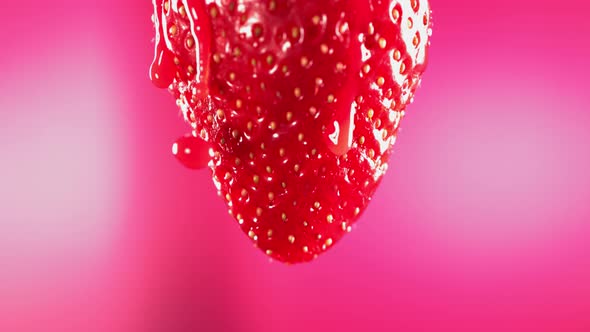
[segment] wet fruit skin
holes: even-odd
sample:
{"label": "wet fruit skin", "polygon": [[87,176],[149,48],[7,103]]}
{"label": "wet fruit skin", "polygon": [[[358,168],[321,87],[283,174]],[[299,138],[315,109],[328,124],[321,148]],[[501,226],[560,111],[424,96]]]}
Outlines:
{"label": "wet fruit skin", "polygon": [[202,138],[211,147],[209,164],[215,186],[241,228],[264,253],[279,261],[294,263],[312,260],[335,244],[347,233],[367,206],[388,167],[388,162],[406,106],[410,104],[426,65],[431,29],[430,8],[426,0],[334,0],[314,1],[292,0],[166,0],[154,0],[156,36],[156,54],[150,73],[155,85],[170,90],[193,129],[193,136]]}

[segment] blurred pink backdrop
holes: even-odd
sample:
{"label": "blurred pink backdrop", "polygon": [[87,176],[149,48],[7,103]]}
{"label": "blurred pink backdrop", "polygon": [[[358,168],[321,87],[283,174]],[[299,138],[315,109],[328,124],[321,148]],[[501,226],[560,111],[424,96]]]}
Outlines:
{"label": "blurred pink backdrop", "polygon": [[153,50],[150,1],[21,1],[0,3],[0,283],[0,331],[107,331],[111,332],[266,331],[531,331],[590,332],[590,123],[588,83],[590,71],[590,5],[581,0],[562,2],[539,0],[453,1],[431,0],[435,24],[428,72],[403,124],[390,170],[366,213],[350,235],[316,262],[290,267],[269,260],[250,245],[217,197],[207,171],[190,171],[181,167],[169,152],[173,140],[187,131],[169,94],[154,88],[146,77]]}

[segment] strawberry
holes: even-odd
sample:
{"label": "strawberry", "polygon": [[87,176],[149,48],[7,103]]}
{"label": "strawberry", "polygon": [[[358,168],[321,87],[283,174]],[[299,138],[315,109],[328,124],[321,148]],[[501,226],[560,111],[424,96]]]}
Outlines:
{"label": "strawberry", "polygon": [[261,250],[273,258],[288,263],[307,262],[330,248],[348,232],[366,207],[388,167],[388,162],[406,106],[411,102],[425,68],[431,28],[430,11],[427,0],[182,0],[154,1],[156,34],[156,55],[150,75],[156,85],[171,90],[186,120],[192,125],[194,134],[210,144],[210,162],[215,186],[241,228]]}

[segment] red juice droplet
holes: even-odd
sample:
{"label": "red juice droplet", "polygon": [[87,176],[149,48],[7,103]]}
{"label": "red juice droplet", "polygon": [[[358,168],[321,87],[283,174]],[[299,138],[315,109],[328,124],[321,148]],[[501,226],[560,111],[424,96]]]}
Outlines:
{"label": "red juice droplet", "polygon": [[172,147],[172,152],[179,162],[189,169],[201,169],[207,167],[211,158],[209,154],[209,144],[201,139],[188,134],[176,140]]}

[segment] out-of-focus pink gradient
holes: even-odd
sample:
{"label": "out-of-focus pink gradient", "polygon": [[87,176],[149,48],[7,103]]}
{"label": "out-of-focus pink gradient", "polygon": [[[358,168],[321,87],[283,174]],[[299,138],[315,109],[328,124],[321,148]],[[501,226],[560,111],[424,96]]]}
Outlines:
{"label": "out-of-focus pink gradient", "polygon": [[271,262],[244,237],[216,194],[207,171],[193,172],[181,167],[169,151],[173,140],[187,131],[170,95],[153,87],[146,76],[153,50],[150,1],[22,1],[1,3],[0,62],[0,331],[106,331],[119,332],[208,331],[466,331],[590,332],[590,96],[587,90],[590,71],[590,25],[587,1],[573,0],[562,3],[542,0],[451,1],[431,0],[435,21],[429,68],[413,105],[408,110],[389,171],[370,206],[350,235],[314,263],[292,266]]}

